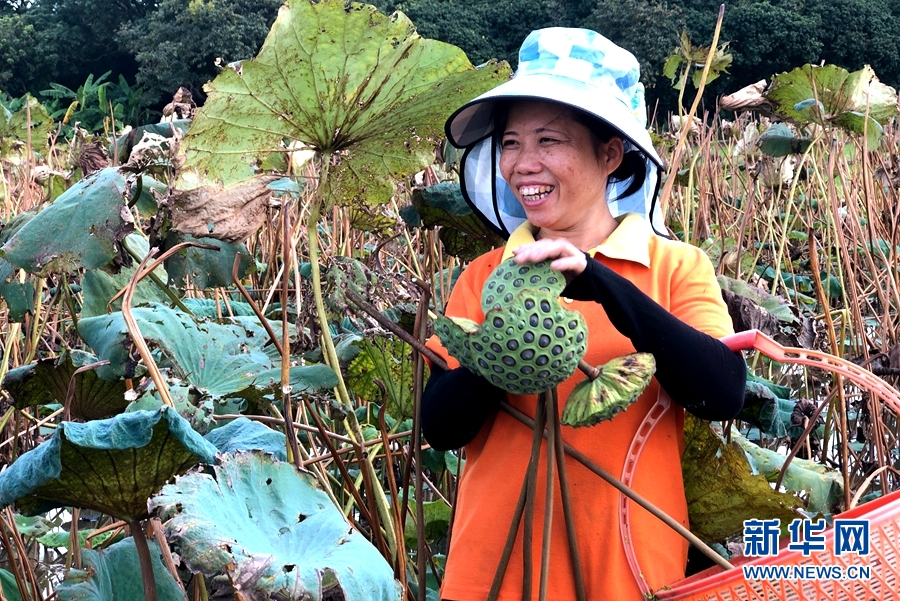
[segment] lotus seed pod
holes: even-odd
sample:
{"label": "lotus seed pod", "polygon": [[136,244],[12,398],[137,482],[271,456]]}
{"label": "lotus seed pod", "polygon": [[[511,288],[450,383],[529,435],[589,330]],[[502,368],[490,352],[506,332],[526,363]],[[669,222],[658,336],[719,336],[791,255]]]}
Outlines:
{"label": "lotus seed pod", "polygon": [[636,401],[648,384],[655,370],[655,359],[650,353],[635,353],[614,359],[600,367],[600,375],[594,380],[587,379],[576,386],[567,400],[560,420],[562,424],[577,427],[594,425],[612,418]]}
{"label": "lotus seed pod", "polygon": [[[575,370],[586,349],[586,325],[580,313],[562,308],[554,295],[542,290],[525,289],[516,294],[510,306],[490,309],[479,331],[471,341],[472,356],[479,366],[479,373],[499,387],[516,394],[535,394],[549,389],[566,380]],[[520,330],[516,325],[524,321],[527,326]]]}
{"label": "lotus seed pod", "polygon": [[498,307],[509,306],[518,292],[528,289],[535,290],[543,290],[551,293],[553,297],[559,297],[566,285],[565,278],[561,272],[550,267],[550,261],[543,261],[535,263],[516,264],[514,258],[510,258],[499,265],[485,282],[482,291],[481,301],[482,309],[485,314],[493,308]]}
{"label": "lotus seed pod", "polygon": [[562,308],[557,297],[565,286],[564,275],[550,268],[548,262],[518,265],[511,260],[500,265],[485,283],[482,295],[482,307],[486,307],[484,322],[479,326],[470,320],[439,317],[435,323],[435,330],[447,350],[464,366],[481,375],[502,389],[515,394],[536,394],[552,388],[571,376],[586,351],[587,331],[584,320],[580,313]]}

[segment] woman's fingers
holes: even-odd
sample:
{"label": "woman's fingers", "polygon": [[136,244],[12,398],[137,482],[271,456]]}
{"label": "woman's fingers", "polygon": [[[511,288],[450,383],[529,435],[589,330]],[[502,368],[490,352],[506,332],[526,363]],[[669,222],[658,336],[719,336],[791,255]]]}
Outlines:
{"label": "woman's fingers", "polygon": [[568,241],[560,239],[543,239],[535,242],[526,244],[513,249],[516,263],[537,262],[550,259],[552,268],[565,272],[573,276],[582,273],[586,267],[586,259],[584,253]]}

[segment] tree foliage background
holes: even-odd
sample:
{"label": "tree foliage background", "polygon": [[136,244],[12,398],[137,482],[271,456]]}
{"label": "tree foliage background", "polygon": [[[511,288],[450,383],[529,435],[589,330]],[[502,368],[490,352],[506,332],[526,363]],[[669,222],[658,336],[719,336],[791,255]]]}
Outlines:
{"label": "tree foliage background", "polygon": [[[276,15],[280,0],[0,0],[0,90],[16,97],[27,91],[37,95],[53,81],[75,90],[89,76],[111,71],[110,82],[121,76],[144,87],[143,103],[159,108],[180,85],[188,88],[202,101],[202,85],[216,74],[216,58],[228,63],[255,55]],[[373,0],[382,11],[403,10],[418,27],[421,35],[459,45],[476,65],[491,58],[506,59],[515,66],[518,46],[531,29],[550,26],[579,26],[597,30],[634,53],[640,61],[651,107],[659,99],[663,108],[673,108],[675,95],[661,72],[664,59],[677,45],[679,32],[685,28],[696,45],[709,44],[720,0],[510,0],[501,4],[493,0]],[[825,61],[854,71],[869,63],[884,82],[896,87],[900,80],[900,0],[736,0],[727,4],[721,40],[728,43],[735,59],[727,74],[712,84],[710,94],[727,92],[805,63]]]}

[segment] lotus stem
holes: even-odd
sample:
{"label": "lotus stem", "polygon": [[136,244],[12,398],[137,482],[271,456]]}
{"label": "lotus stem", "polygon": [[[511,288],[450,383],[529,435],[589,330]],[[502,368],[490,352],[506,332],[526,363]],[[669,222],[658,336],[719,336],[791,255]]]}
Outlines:
{"label": "lotus stem", "polygon": [[[327,364],[335,371],[338,381],[336,389],[337,397],[349,410],[347,414],[348,431],[354,439],[361,443],[364,439],[353,409],[352,403],[341,372],[340,365],[330,332],[322,291],[322,280],[318,262],[318,246],[319,242],[317,226],[325,203],[325,189],[327,188],[330,165],[329,157],[325,156],[322,161],[322,166],[316,191],[307,219],[308,250],[311,269],[311,278],[316,314],[321,332],[323,352]],[[390,507],[382,487],[378,486],[372,491],[381,521],[385,526],[385,533],[391,555],[396,557],[398,553],[398,541],[394,533],[394,527]],[[373,480],[377,480],[377,475],[371,460],[366,459],[360,469],[368,470]],[[286,272],[283,277],[288,277]]]}
{"label": "lotus stem", "polygon": [[556,445],[557,429],[555,424],[560,420],[555,404],[556,387],[540,395],[539,401],[544,404],[547,423],[547,450],[544,523],[542,545],[541,568],[539,586],[539,601],[546,601],[549,582],[550,548],[553,519],[555,470],[556,464]]}
{"label": "lotus stem", "polygon": [[[684,123],[689,123],[697,111],[706,83],[706,79],[715,54],[724,16],[725,5],[721,3],[711,45],[703,70],[699,86],[690,110],[685,118]],[[675,179],[674,175],[678,169],[690,129],[689,127],[683,127],[669,166],[670,175],[667,179],[659,198],[660,204],[664,211],[668,208],[668,201],[674,187]],[[681,95],[686,88],[687,71],[682,86]]]}
{"label": "lotus stem", "polygon": [[157,601],[157,591],[153,571],[152,561],[147,540],[141,525],[140,520],[133,520],[128,522],[134,541],[141,569],[143,584],[145,601]]}
{"label": "lotus stem", "polygon": [[256,303],[242,284],[239,277],[238,272],[241,257],[240,253],[236,253],[232,269],[232,280],[235,285],[244,299],[249,305],[265,330],[276,349],[279,355],[282,355],[282,346],[271,326]]}
{"label": "lotus stem", "polygon": [[513,515],[512,521],[504,547],[501,554],[501,558],[495,573],[494,579],[488,596],[486,601],[496,601],[503,581],[519,527],[526,502],[527,488],[527,476],[523,481],[518,500]]}
{"label": "lotus stem", "polygon": [[293,255],[291,249],[290,200],[286,199],[282,205],[282,242],[281,249],[283,270],[281,297],[282,321],[281,366],[281,383],[283,416],[285,421],[286,449],[288,462],[299,467],[301,460],[296,431],[293,427],[293,408],[291,398],[292,388],[290,384],[290,347],[288,309],[289,287]]}
{"label": "lotus stem", "polygon": [[565,452],[561,431],[561,425],[558,417],[558,394],[555,387],[552,392],[552,404],[550,410],[551,415],[557,416],[551,423],[555,432],[556,462],[557,461],[564,518],[576,592],[576,601],[587,601],[582,568],[579,552],[571,500],[569,481],[567,473]]}
{"label": "lotus stem", "polygon": [[157,516],[149,520],[150,530],[156,540],[161,552],[163,561],[166,567],[173,577],[176,583],[184,594],[186,591],[180,577],[178,574],[174,559],[171,552],[160,520]]}
{"label": "lotus stem", "polygon": [[533,585],[533,536],[537,478],[544,427],[546,423],[546,406],[541,396],[537,398],[533,431],[533,439],[531,455],[526,475],[527,488],[523,530],[523,578],[522,601],[531,601]]}
{"label": "lotus stem", "polygon": [[[564,452],[576,460],[595,474],[602,478],[626,496],[662,521],[695,546],[715,563],[724,569],[733,569],[734,566],[681,524],[670,516],[637,493],[614,476],[596,464],[581,452],[564,442]],[[534,428],[536,422],[504,400],[501,404],[501,408],[526,426]]]}

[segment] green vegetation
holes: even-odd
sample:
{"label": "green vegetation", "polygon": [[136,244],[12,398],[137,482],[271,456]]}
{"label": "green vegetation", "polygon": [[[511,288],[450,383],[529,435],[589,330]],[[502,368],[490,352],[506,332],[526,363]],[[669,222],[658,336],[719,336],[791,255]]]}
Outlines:
{"label": "green vegetation", "polygon": [[[239,589],[258,596],[302,594],[349,601],[390,597],[405,586],[407,597],[436,598],[463,453],[431,451],[418,436],[415,418],[427,372],[422,344],[465,261],[497,242],[460,202],[453,153],[434,161],[444,118],[455,107],[509,76],[508,66],[493,61],[476,70],[460,49],[419,37],[410,21],[333,0],[315,4],[294,0],[279,17],[256,59],[224,71],[208,86],[209,98],[192,121],[155,125],[121,136],[136,90],[106,66],[38,86],[56,93],[46,107],[32,97],[4,98],[0,118],[0,460],[5,468],[0,476],[0,584],[6,599],[133,599],[155,581],[158,598],[229,598]],[[873,79],[871,69],[787,64],[766,98],[767,110],[793,119],[776,125],[751,113],[697,123],[667,181],[666,216],[673,235],[708,252],[738,329],[758,328],[783,344],[855,360],[894,383],[900,371],[900,236],[896,226],[900,173],[895,91]],[[894,468],[900,447],[900,398],[891,387],[836,376],[819,368],[782,364],[751,351],[745,409],[730,431],[688,419],[683,461],[693,529],[709,543],[736,542],[744,519],[812,512],[833,514],[900,488]],[[584,427],[613,416],[645,387],[653,368],[648,358],[631,356],[601,366],[566,408],[565,422]],[[35,35],[38,4],[0,3],[0,25]],[[592,3],[532,3],[558,23],[601,16]],[[452,6],[482,12],[466,22],[487,56],[496,54],[478,30],[491,14],[485,3]],[[72,127],[69,137],[55,135],[66,115],[107,134],[96,139]],[[661,118],[656,141],[666,157],[680,128]],[[740,41],[725,35],[736,61],[713,85],[738,77]],[[679,44],[677,19],[665,24],[676,37],[658,44],[661,57]],[[29,48],[2,55],[6,74]],[[131,24],[159,13],[134,5]],[[645,3],[648,22],[662,10],[689,11]],[[695,45],[705,38],[688,28]]]}

